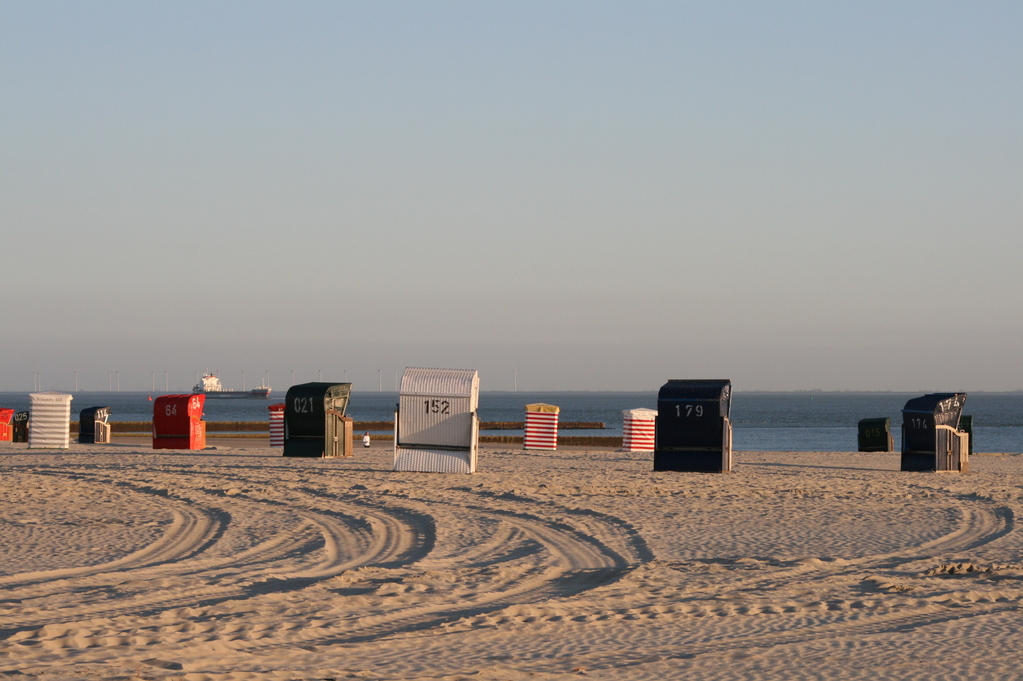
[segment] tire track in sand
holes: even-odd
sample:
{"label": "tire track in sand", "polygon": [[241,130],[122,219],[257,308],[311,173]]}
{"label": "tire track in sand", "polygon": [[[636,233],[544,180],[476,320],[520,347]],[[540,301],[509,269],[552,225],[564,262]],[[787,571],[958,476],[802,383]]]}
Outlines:
{"label": "tire track in sand", "polygon": [[126,556],[96,565],[19,573],[0,577],[0,587],[11,589],[58,580],[81,577],[99,573],[129,571],[140,567],[177,561],[187,557],[199,550],[223,529],[223,521],[214,514],[198,511],[183,503],[170,510],[172,516],[170,525],[160,538],[148,545]]}
{"label": "tire track in sand", "polygon": [[[480,564],[500,564],[502,569],[486,574],[486,579],[467,592],[454,590],[446,599],[432,598],[430,603],[398,604],[388,612],[367,614],[354,603],[350,607],[340,606],[332,613],[333,625],[312,632],[297,631],[273,641],[262,639],[257,642],[232,641],[232,648],[249,652],[271,649],[279,646],[348,644],[414,633],[509,607],[571,597],[616,580],[647,556],[649,551],[627,523],[606,514],[586,512],[587,517],[599,517],[605,522],[608,536],[629,535],[633,548],[625,555],[608,547],[606,543],[564,522],[555,522],[512,508],[495,508],[494,500],[486,498],[487,506],[478,505],[482,496],[474,493],[466,504],[448,500],[401,500],[419,512],[442,507],[449,513],[472,512],[476,524],[488,519],[495,528],[492,539],[484,543],[490,550],[472,552],[473,561]],[[428,556],[413,566],[428,572],[456,570],[450,558]],[[578,511],[561,507],[561,513],[570,517]],[[468,570],[466,575],[479,579],[480,571]],[[324,496],[319,491],[303,490],[317,497]],[[414,583],[421,575],[411,574],[408,581]],[[503,503],[510,505],[519,500],[504,498]]]}
{"label": "tire track in sand", "polygon": [[[766,591],[782,589],[797,583],[812,574],[816,580],[867,571],[894,571],[904,565],[928,558],[935,554],[973,550],[992,542],[1012,532],[1015,522],[1013,509],[1005,506],[998,506],[992,509],[959,504],[960,521],[955,528],[943,535],[917,545],[883,553],[865,555],[857,558],[824,560],[816,558],[800,559],[789,567],[778,570],[771,570],[769,575],[754,574],[747,577],[738,576],[728,583],[728,591]],[[730,564],[736,561],[723,561]]]}
{"label": "tire track in sand", "polygon": [[[278,536],[229,557],[192,557],[225,529],[215,528],[212,519],[218,516],[228,524],[232,515],[220,509],[201,509],[195,500],[173,497],[180,507],[175,509],[175,522],[162,539],[128,557],[89,567],[9,576],[7,582],[28,587],[6,594],[16,600],[62,596],[60,605],[49,605],[37,615],[5,618],[5,635],[48,624],[86,618],[111,617],[132,613],[151,614],[171,608],[209,604],[303,586],[363,564],[399,560],[413,549],[408,538],[423,535],[422,523],[406,528],[406,519],[382,513],[366,515],[363,508],[351,514],[242,497],[223,499],[230,506],[247,506],[250,514],[254,505],[262,512],[287,512],[301,517],[301,525],[283,536]],[[136,594],[117,593],[116,604],[109,602],[110,587],[128,582],[135,585]],[[323,554],[315,564],[296,569],[295,559],[315,553]],[[188,576],[201,576],[201,584],[167,585],[168,580],[182,582]],[[148,493],[151,488],[136,486],[138,490]],[[73,475],[78,481],[89,476]]]}

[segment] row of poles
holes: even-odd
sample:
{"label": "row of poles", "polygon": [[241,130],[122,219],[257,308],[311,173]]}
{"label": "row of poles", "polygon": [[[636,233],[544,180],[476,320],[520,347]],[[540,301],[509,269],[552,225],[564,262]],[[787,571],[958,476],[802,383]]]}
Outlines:
{"label": "row of poles", "polygon": [[[108,392],[120,392],[120,385],[119,370],[108,371]],[[42,392],[42,373],[33,370],[33,392]],[[74,392],[79,392],[78,370],[74,370]],[[169,371],[165,369],[164,374],[165,383],[164,391],[169,391]],[[378,368],[378,392],[382,392],[382,370]],[[513,372],[513,392],[517,392],[517,367]],[[152,385],[151,391],[156,392],[155,371],[151,371]],[[398,392],[398,383],[397,370],[394,369],[394,391]],[[268,368],[265,372],[265,384],[270,386],[270,371]],[[246,390],[245,370],[242,370],[242,391]],[[322,369],[317,369],[317,381],[322,383]],[[291,385],[295,385],[294,370],[291,370]],[[344,382],[348,383],[347,370],[344,370]],[[195,372],[196,383],[200,382],[198,372]]]}

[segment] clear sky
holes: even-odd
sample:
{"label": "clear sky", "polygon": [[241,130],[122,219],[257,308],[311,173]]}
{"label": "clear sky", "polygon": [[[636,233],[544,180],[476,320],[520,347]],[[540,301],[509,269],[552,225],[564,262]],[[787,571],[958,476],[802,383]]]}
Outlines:
{"label": "clear sky", "polygon": [[252,386],[268,368],[275,389],[321,377],[374,389],[408,365],[480,369],[483,390],[551,390],[654,390],[668,378],[731,378],[739,389],[1014,390],[1023,388],[1023,8],[1020,2],[285,2],[59,2],[3,0],[0,4],[0,345],[0,390],[50,389],[82,388],[107,389],[107,371],[118,371],[124,389],[145,390],[168,370],[172,389],[190,388],[196,371],[216,368],[230,387]]}

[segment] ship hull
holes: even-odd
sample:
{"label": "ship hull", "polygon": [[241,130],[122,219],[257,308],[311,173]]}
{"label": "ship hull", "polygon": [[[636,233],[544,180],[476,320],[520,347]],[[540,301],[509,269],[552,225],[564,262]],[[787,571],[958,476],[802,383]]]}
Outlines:
{"label": "ship hull", "polygon": [[269,399],[269,391],[211,391],[207,392],[195,393],[205,395],[207,399]]}

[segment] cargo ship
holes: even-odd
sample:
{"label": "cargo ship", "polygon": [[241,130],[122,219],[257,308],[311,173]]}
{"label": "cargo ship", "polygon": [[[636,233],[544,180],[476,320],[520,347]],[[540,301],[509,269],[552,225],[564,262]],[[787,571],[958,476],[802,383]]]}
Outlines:
{"label": "cargo ship", "polygon": [[223,388],[219,378],[210,373],[205,373],[199,382],[192,389],[192,394],[203,394],[210,398],[260,398],[265,399],[269,397],[271,388],[264,383],[251,390],[245,391],[237,391]]}

